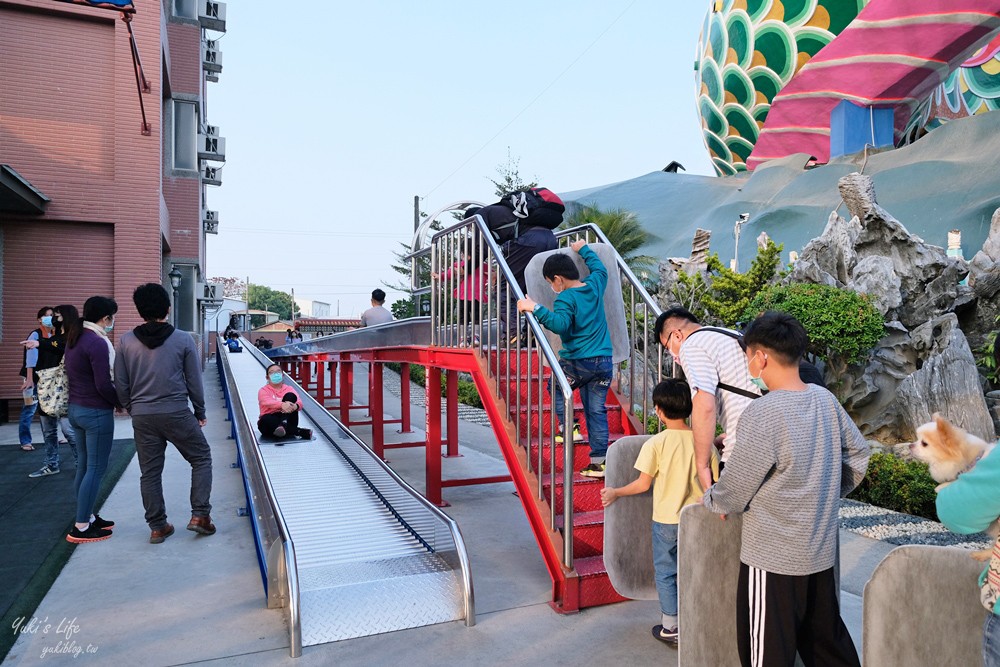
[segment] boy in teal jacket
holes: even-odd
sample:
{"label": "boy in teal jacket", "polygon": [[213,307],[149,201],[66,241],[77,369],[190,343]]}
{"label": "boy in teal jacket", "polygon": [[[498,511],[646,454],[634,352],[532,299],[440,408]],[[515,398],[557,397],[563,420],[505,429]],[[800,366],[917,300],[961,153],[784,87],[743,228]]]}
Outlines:
{"label": "boy in teal jacket", "polygon": [[[993,452],[988,456],[984,457],[973,469],[960,475],[957,480],[941,490],[936,499],[937,514],[942,523],[952,531],[962,534],[969,534],[984,531],[1000,514],[1000,452]],[[985,667],[1000,667],[1000,609],[993,601],[991,612],[984,621],[983,636],[983,655]],[[979,580],[980,587],[993,586],[994,590],[1000,585],[1000,556],[995,546],[990,565],[982,573]]]}
{"label": "boy in teal jacket", "polygon": [[[517,305],[520,312],[533,312],[541,324],[560,336],[563,345],[560,355],[560,365],[572,389],[578,390],[583,405],[590,442],[590,464],[580,472],[585,476],[603,478],[609,434],[607,418],[606,400],[612,377],[612,347],[604,310],[603,299],[608,280],[607,270],[595,252],[581,240],[571,244],[570,248],[581,255],[590,271],[585,282],[581,281],[579,271],[570,256],[562,253],[548,257],[543,266],[543,276],[557,295],[551,311],[529,298],[521,299]],[[550,380],[550,389],[558,419],[564,414],[565,400],[557,384],[554,391]]]}

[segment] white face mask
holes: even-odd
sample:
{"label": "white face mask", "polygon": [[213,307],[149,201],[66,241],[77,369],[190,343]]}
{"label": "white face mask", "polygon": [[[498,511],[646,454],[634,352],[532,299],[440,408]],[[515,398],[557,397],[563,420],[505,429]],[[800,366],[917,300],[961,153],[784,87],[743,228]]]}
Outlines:
{"label": "white face mask", "polygon": [[[756,387],[762,391],[768,391],[768,387],[761,377],[755,377],[749,369],[750,365],[760,352],[754,354],[754,357],[748,363],[748,372],[750,375],[751,384],[752,382]],[[766,355],[763,355],[764,360],[766,360]],[[762,367],[760,372],[762,373]]]}

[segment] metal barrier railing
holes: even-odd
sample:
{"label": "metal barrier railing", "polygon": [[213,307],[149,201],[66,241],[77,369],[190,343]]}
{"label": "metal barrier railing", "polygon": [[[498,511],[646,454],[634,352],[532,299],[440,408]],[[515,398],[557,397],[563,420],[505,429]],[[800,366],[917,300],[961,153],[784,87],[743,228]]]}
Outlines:
{"label": "metal barrier railing", "polygon": [[[625,306],[626,324],[630,343],[628,360],[617,366],[617,391],[628,400],[628,412],[636,418],[641,418],[644,434],[648,429],[649,418],[653,413],[651,403],[652,388],[666,376],[672,375],[672,360],[670,360],[671,371],[664,370],[663,348],[655,338],[653,331],[656,318],[661,314],[661,309],[622,257],[617,255],[617,267],[623,292],[622,297]],[[555,232],[561,247],[565,247],[579,239],[611,245],[603,231],[595,225],[587,224]]]}
{"label": "metal barrier railing", "polygon": [[[413,271],[414,294],[429,294],[431,310],[432,345],[473,349],[484,358],[497,397],[505,402],[512,416],[517,442],[529,452],[535,438],[536,456],[528,456],[530,468],[539,476],[538,499],[543,500],[546,469],[550,483],[550,526],[563,528],[562,563],[568,568],[573,568],[573,408],[572,391],[541,326],[533,315],[516,313],[516,302],[525,296],[503,258],[501,250],[480,216],[476,215],[433,235],[430,245],[419,249],[411,256],[416,267],[423,258],[430,256],[427,271]],[[561,473],[556,472],[558,467],[555,437],[560,428],[554,406],[548,411],[549,433],[545,434],[544,367],[549,367],[550,381],[558,386],[566,400],[561,425],[564,447]],[[563,499],[560,508],[556,502],[557,477],[562,476]]]}
{"label": "metal barrier railing", "polygon": [[[302,654],[302,644],[299,585],[294,546],[256,443],[256,438],[248,419],[242,418],[242,401],[239,387],[230,368],[224,345],[220,337],[217,341],[217,360],[223,380],[239,456],[239,463],[243,473],[250,516],[269,609],[287,607],[290,639],[290,656],[296,658]],[[256,356],[258,360],[267,358],[252,346],[244,345],[244,350]]]}

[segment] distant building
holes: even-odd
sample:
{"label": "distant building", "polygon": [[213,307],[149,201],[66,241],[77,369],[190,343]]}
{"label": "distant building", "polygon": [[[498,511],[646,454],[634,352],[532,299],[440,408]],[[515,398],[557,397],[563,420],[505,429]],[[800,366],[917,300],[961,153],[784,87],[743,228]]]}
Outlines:
{"label": "distant building", "polygon": [[306,318],[329,318],[331,315],[331,304],[319,301],[296,298],[295,303],[299,310],[300,316]]}
{"label": "distant building", "polygon": [[[130,300],[134,286],[144,282],[161,282],[176,298],[173,308],[178,328],[193,332],[200,345],[204,324],[203,307],[215,295],[205,291],[205,234],[217,232],[218,215],[206,207],[206,185],[220,185],[225,142],[208,122],[205,100],[206,80],[217,80],[222,59],[207,30],[225,31],[225,3],[181,0],[134,3],[136,11],[130,13],[53,0],[2,0],[0,8],[0,272],[0,400],[20,397],[18,370],[22,361],[21,341],[35,326],[39,306],[71,303],[80,308],[91,295],[113,296],[120,306],[112,341],[142,322]],[[144,81],[137,86],[130,26]],[[169,275],[174,269],[181,282],[172,290]]]}

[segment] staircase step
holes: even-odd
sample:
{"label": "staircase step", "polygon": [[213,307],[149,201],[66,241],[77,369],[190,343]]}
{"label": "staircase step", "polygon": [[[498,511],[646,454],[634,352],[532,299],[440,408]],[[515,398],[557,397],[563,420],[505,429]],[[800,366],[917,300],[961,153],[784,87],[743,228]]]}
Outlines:
{"label": "staircase step", "polygon": [[[573,547],[574,559],[603,555],[604,515],[604,511],[593,511],[591,512],[578,512],[573,515]],[[556,518],[556,526],[561,530],[563,525],[562,516]]]}
{"label": "staircase step", "polygon": [[[530,433],[533,437],[538,437],[539,415],[536,406],[530,406],[522,405],[520,411],[520,434],[523,438]],[[609,431],[613,433],[624,433],[622,407],[617,404],[606,404]],[[552,421],[550,415],[552,410],[550,406],[545,406],[541,415],[541,432],[544,437],[550,435],[552,427]],[[586,420],[582,405],[574,404],[573,409],[575,423],[579,424],[582,433],[586,434]],[[528,419],[523,418],[528,414]]]}
{"label": "staircase step", "polygon": [[[604,485],[604,480],[600,478],[594,478],[582,476],[577,472],[573,473],[573,512],[583,512],[600,511],[602,507],[600,496],[600,491]],[[558,472],[555,476],[555,504],[558,514],[561,510],[563,502],[563,476]],[[541,475],[544,496],[548,502],[552,502],[552,475]]]}
{"label": "staircase step", "polygon": [[593,556],[581,558],[574,558],[574,567],[579,577],[579,593],[580,607],[585,608],[620,602],[629,600],[617,593],[609,580],[602,556]]}
{"label": "staircase step", "polygon": [[[574,444],[574,469],[581,469],[589,464],[590,449],[588,437]],[[556,443],[555,449],[556,472],[561,472],[563,468],[564,456],[564,445]],[[543,474],[550,472],[550,456],[549,451],[550,443],[547,438],[544,443],[542,469]],[[532,466],[537,462],[538,450],[538,439],[534,437],[529,449]],[[620,432],[611,432],[609,436],[609,446],[619,439],[626,436]]]}

